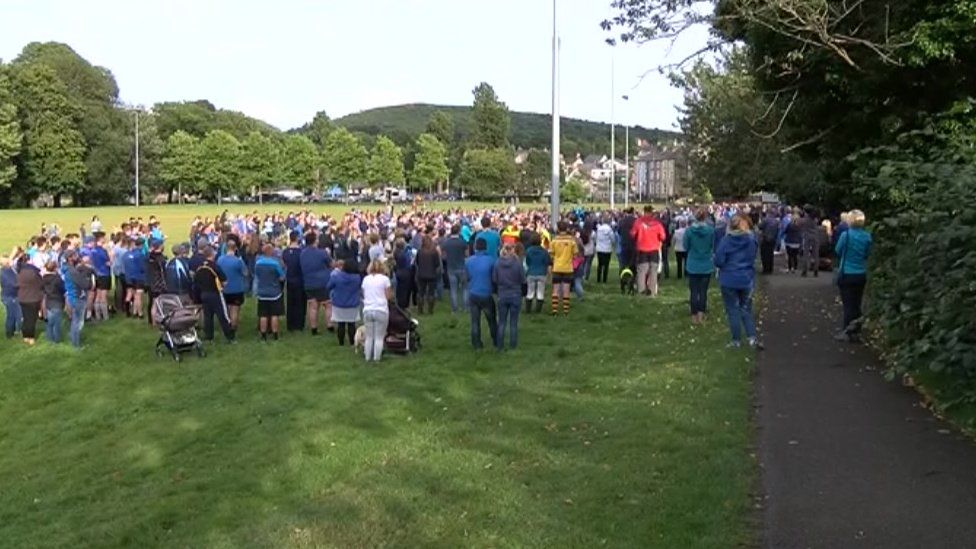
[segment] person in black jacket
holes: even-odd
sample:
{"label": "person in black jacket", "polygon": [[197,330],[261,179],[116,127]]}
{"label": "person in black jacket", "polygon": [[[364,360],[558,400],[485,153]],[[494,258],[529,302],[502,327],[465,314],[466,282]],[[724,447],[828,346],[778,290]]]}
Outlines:
{"label": "person in black jacket", "polygon": [[17,296],[23,316],[21,331],[24,341],[29,345],[34,345],[36,341],[36,326],[39,316],[39,312],[43,296],[43,286],[41,272],[36,266],[29,262],[27,256],[21,256],[17,271],[17,279],[18,291]]}
{"label": "person in black jacket", "polygon": [[200,294],[200,299],[203,306],[204,326],[204,340],[211,342],[214,338],[214,317],[216,316],[220,324],[222,331],[229,343],[235,343],[235,334],[231,326],[222,291],[223,283],[227,278],[216,264],[215,259],[216,254],[212,247],[206,247],[203,251],[204,261],[197,270],[194,279]]}
{"label": "person in black jacket", "polygon": [[62,334],[62,318],[65,307],[65,285],[63,279],[57,271],[57,265],[55,261],[49,261],[45,267],[46,273],[42,278],[46,323],[45,335],[47,340],[53,343],[60,343]]}
{"label": "person in black jacket", "polygon": [[289,246],[282,252],[282,260],[285,265],[286,273],[286,326],[288,331],[303,331],[305,322],[307,305],[300,260],[301,250],[299,241],[300,233],[294,230],[289,236]]}
{"label": "person in black jacket", "polygon": [[85,323],[85,305],[88,295],[95,289],[95,277],[93,268],[87,262],[89,258],[81,258],[75,251],[70,251],[65,255],[66,271],[65,275],[70,284],[66,283],[66,287],[70,286],[67,291],[66,297],[71,310],[69,337],[73,346],[81,349],[81,332]]}
{"label": "person in black jacket", "polygon": [[147,275],[148,303],[149,313],[147,316],[150,327],[153,325],[152,307],[155,300],[158,296],[167,292],[166,277],[166,258],[162,251],[163,241],[156,239],[150,240],[150,251],[147,257],[147,264],[146,271]]}
{"label": "person in black jacket", "polygon": [[636,261],[635,243],[631,234],[636,218],[633,208],[628,208],[618,223],[618,232],[620,240],[621,250],[620,266],[621,272],[627,267],[632,271],[636,271]]}

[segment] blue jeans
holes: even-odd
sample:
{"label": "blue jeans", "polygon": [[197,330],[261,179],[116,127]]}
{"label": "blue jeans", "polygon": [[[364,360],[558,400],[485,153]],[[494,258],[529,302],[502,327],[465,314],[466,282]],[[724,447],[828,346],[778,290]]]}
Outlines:
{"label": "blue jeans", "polygon": [[462,311],[467,310],[468,302],[467,275],[464,269],[454,270],[448,272],[448,276],[450,288],[450,299],[452,312]]}
{"label": "blue jeans", "polygon": [[62,323],[63,307],[55,307],[53,308],[46,308],[46,315],[47,319],[45,331],[46,339],[53,343],[60,343],[62,338]]}
{"label": "blue jeans", "polygon": [[19,302],[15,296],[13,297],[5,297],[1,300],[5,308],[5,334],[8,338],[13,337],[14,333],[20,330],[22,319],[22,314]]}
{"label": "blue jeans", "polygon": [[707,294],[711,278],[711,274],[694,274],[688,273],[687,276],[690,293],[690,311],[692,315],[707,312]]}
{"label": "blue jeans", "polygon": [[518,341],[518,323],[521,306],[521,299],[519,296],[499,298],[498,303],[498,334],[496,340],[496,345],[499,350],[504,349],[506,323],[509,327],[510,349],[516,349]]}
{"label": "blue jeans", "polygon": [[752,310],[752,289],[739,289],[722,287],[721,292],[726,311],[733,342],[740,342],[742,328],[744,327],[746,337],[751,339],[756,337],[756,330]]}
{"label": "blue jeans", "polygon": [[87,300],[83,299],[72,300],[71,307],[71,313],[69,337],[72,345],[77,348],[81,348],[81,332],[84,326]]}
{"label": "blue jeans", "polygon": [[483,297],[481,296],[469,295],[469,308],[471,323],[471,340],[472,346],[476,349],[484,348],[481,335],[481,316],[483,311],[487,319],[489,331],[494,345],[498,347],[498,330],[495,301],[492,296]]}

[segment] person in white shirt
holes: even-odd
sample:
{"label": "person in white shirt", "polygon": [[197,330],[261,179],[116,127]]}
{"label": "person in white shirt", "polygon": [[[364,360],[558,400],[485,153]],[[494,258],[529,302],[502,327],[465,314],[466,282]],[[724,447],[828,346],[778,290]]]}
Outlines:
{"label": "person in white shirt", "polygon": [[614,246],[615,233],[610,223],[609,217],[604,215],[595,230],[594,237],[596,254],[598,263],[597,274],[597,283],[607,283],[608,279],[609,266]]}
{"label": "person in white shirt", "polygon": [[687,249],[685,248],[684,237],[687,227],[687,220],[683,217],[678,220],[678,228],[675,232],[673,238],[677,267],[677,278],[679,279],[683,278],[684,268],[687,257]]}
{"label": "person in white shirt", "polygon": [[374,260],[369,263],[368,272],[362,283],[363,297],[363,316],[365,332],[364,353],[367,361],[380,361],[382,353],[389,319],[389,302],[393,295],[391,282],[388,276],[385,263],[381,260]]}

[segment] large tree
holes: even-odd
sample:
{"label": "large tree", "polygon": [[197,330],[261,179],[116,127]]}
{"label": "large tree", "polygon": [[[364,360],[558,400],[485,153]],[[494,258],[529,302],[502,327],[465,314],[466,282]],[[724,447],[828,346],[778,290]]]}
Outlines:
{"label": "large tree", "polygon": [[527,153],[525,159],[519,167],[520,169],[518,184],[516,191],[518,195],[541,195],[548,189],[551,184],[551,158],[548,152],[537,149],[530,149]]}
{"label": "large tree", "polygon": [[505,148],[496,148],[492,149],[475,149],[469,150],[465,153],[461,169],[461,182],[466,193],[475,197],[488,198],[505,195],[513,191],[516,183],[516,173],[514,159],[509,149]]}
{"label": "large tree", "polygon": [[242,183],[249,192],[252,188],[259,193],[264,189],[274,185],[279,175],[279,152],[275,142],[270,138],[254,130],[242,141],[241,176]]}
{"label": "large tree", "polygon": [[17,174],[16,166],[14,161],[21,151],[23,138],[17,113],[17,109],[14,99],[11,83],[4,66],[0,64],[0,194],[5,194],[15,179]]}
{"label": "large tree", "polygon": [[367,151],[357,138],[345,128],[339,127],[327,137],[323,153],[328,176],[330,180],[346,184],[364,181],[366,177],[366,167],[368,155]]}
{"label": "large tree", "polygon": [[443,143],[449,149],[454,141],[454,121],[452,116],[448,113],[442,110],[438,110],[433,113],[429,119],[426,128],[426,133],[431,134]]}
{"label": "large tree", "polygon": [[282,181],[305,191],[310,191],[320,184],[320,157],[314,143],[307,137],[303,135],[288,135],[283,142],[280,162]]}
{"label": "large tree", "polygon": [[422,190],[431,188],[435,185],[439,185],[447,179],[450,173],[447,164],[447,153],[444,144],[433,135],[425,133],[420,135],[416,142],[416,152],[413,166],[410,175],[411,188],[415,190]]}
{"label": "large tree", "polygon": [[489,149],[507,147],[509,142],[510,122],[510,117],[507,106],[499,100],[493,88],[488,83],[481,83],[473,91],[474,98],[473,111],[473,126],[469,140],[469,148],[476,149]]}
{"label": "large tree", "polygon": [[241,151],[239,141],[231,134],[222,130],[210,130],[200,143],[200,179],[203,186],[203,192],[209,196],[216,197],[220,202],[224,195],[241,190]]}
{"label": "large tree", "polygon": [[306,136],[321,150],[325,145],[327,138],[336,128],[335,124],[331,120],[325,111],[320,111],[316,113],[311,122],[298,129],[297,132]]}
{"label": "large tree", "polygon": [[51,194],[56,205],[60,205],[61,195],[76,194],[84,188],[86,169],[84,161],[85,147],[84,138],[75,124],[78,107],[71,100],[63,83],[52,68],[42,64],[18,65],[13,72],[14,80],[14,97],[18,106],[24,132],[24,147],[21,159],[27,184],[22,189],[22,200],[27,201],[43,193]]}
{"label": "large tree", "polygon": [[177,131],[168,137],[159,165],[159,179],[164,185],[163,189],[170,195],[175,191],[181,201],[184,194],[202,190],[201,157],[200,143],[197,138],[183,131]]}
{"label": "large tree", "polygon": [[374,145],[368,162],[367,181],[373,187],[387,184],[400,185],[405,182],[402,151],[393,141],[384,136],[379,136]]}

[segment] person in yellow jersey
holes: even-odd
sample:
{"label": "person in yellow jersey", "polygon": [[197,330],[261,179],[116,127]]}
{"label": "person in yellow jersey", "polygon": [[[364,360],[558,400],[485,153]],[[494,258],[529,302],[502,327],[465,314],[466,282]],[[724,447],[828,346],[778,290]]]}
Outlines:
{"label": "person in yellow jersey", "polygon": [[559,221],[557,228],[557,235],[552,241],[549,246],[552,259],[552,265],[551,270],[553,283],[552,287],[551,310],[552,315],[558,314],[561,306],[564,315],[568,315],[570,310],[570,288],[573,283],[575,263],[578,259],[582,259],[581,245],[570,231],[570,225],[565,221]]}
{"label": "person in yellow jersey", "polygon": [[502,244],[510,244],[514,245],[520,241],[520,232],[513,220],[505,224],[506,225],[501,234],[501,240]]}

